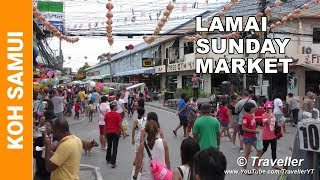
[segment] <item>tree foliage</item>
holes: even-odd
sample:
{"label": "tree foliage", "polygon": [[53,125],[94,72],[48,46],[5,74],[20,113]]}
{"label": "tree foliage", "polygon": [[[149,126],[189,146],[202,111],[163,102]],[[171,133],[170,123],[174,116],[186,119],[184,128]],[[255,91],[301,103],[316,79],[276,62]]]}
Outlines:
{"label": "tree foliage", "polygon": [[85,70],[91,66],[86,62],[83,66],[78,69],[78,75],[82,74],[83,75],[81,79],[87,78],[86,77],[86,73],[87,71]]}

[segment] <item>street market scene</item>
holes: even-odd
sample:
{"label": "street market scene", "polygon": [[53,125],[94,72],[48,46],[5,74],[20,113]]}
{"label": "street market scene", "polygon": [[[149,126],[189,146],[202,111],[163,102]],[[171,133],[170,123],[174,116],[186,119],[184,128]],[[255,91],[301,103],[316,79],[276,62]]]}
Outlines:
{"label": "street market scene", "polygon": [[[256,180],[320,180],[320,170],[320,2],[316,0],[143,0],[130,1],[109,0],[34,0],[33,13],[33,159],[35,180],[171,180]],[[261,50],[254,53],[249,53],[248,48]],[[220,69],[217,74],[211,68]],[[249,74],[253,66],[257,69]],[[227,67],[236,69],[228,72]],[[260,62],[254,64],[255,58]],[[214,23],[215,18],[221,20]]]}

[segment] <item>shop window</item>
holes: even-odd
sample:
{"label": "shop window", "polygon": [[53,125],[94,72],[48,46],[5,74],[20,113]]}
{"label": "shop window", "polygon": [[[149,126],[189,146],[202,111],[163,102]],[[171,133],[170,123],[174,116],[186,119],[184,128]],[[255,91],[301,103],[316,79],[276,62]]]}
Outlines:
{"label": "shop window", "polygon": [[189,54],[194,53],[194,43],[192,42],[187,42],[185,43],[184,44],[184,54]]}
{"label": "shop window", "polygon": [[313,28],[313,43],[320,43],[320,28]]}
{"label": "shop window", "polygon": [[192,87],[192,77],[194,76],[190,75],[188,76],[182,76],[182,86],[183,88]]}
{"label": "shop window", "polygon": [[155,66],[159,66],[162,65],[161,60],[161,45],[158,50],[159,51],[155,51],[154,54],[154,56]]}

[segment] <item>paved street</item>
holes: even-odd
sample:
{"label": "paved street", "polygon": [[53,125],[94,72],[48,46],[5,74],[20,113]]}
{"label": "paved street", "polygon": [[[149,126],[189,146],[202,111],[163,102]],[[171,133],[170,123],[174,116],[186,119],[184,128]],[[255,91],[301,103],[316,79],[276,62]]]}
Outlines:
{"label": "paved street", "polygon": [[[100,148],[93,148],[91,156],[83,156],[81,162],[84,165],[88,165],[101,168],[100,169],[103,180],[125,180],[130,179],[132,170],[132,164],[134,157],[133,147],[131,144],[131,137],[124,140],[122,138],[119,143],[117,162],[118,166],[114,169],[107,165],[105,159],[105,151],[101,151]],[[180,155],[180,144],[183,139],[182,128],[178,132],[178,137],[173,136],[172,130],[178,124],[178,120],[175,114],[155,107],[147,106],[146,108],[146,112],[154,111],[158,114],[161,127],[164,131],[166,140],[168,141],[170,153],[171,167],[173,168],[181,164]],[[88,122],[88,119],[78,122],[70,119],[71,127],[71,131],[84,140],[88,141],[94,139],[98,141],[99,136],[98,125],[96,121]],[[227,137],[223,137],[221,141],[221,150],[225,155],[227,159],[227,169],[232,170],[240,170],[240,168],[236,162],[237,158],[242,155],[237,149],[233,149]],[[285,135],[278,143],[278,158],[284,158],[287,156],[291,156],[289,149],[289,144],[293,142],[294,134],[294,129],[290,127],[289,129],[291,133]],[[228,175],[225,180],[234,180],[238,179],[249,180],[253,179],[266,180],[275,179],[278,177],[274,175],[254,175],[250,176],[244,175]],[[95,179],[91,172],[82,167],[81,175],[81,179],[92,180],[90,179]],[[271,159],[271,150],[269,149],[263,157],[265,158]],[[129,122],[129,127],[132,127],[132,119]],[[270,168],[262,167],[262,169],[272,169]],[[256,154],[254,150],[252,154]],[[131,129],[129,133],[131,134]]]}

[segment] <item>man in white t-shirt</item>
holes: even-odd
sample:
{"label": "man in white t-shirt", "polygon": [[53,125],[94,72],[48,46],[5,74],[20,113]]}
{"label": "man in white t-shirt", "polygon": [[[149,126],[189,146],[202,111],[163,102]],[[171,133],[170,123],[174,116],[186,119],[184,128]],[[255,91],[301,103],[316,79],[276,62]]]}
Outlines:
{"label": "man in white t-shirt", "polygon": [[98,107],[99,118],[98,125],[99,125],[100,137],[101,150],[104,150],[108,147],[106,147],[105,130],[105,123],[104,118],[107,113],[111,111],[109,104],[107,101],[108,98],[106,96],[102,96],[101,99],[101,103]]}
{"label": "man in white t-shirt", "polygon": [[123,94],[120,92],[118,93],[117,93],[116,97],[116,101],[118,108],[117,112],[121,114],[122,118],[124,118],[127,111],[125,107],[125,101],[121,98],[123,98]]}
{"label": "man in white t-shirt", "polygon": [[129,108],[127,107],[128,101],[128,100],[130,93],[125,87],[124,89],[124,93],[125,91],[123,99],[124,101],[125,108]]}
{"label": "man in white t-shirt", "polygon": [[283,122],[281,122],[281,120],[283,116],[283,102],[280,98],[280,95],[276,95],[276,99],[274,99],[273,104],[274,104],[274,108],[273,112],[276,118],[277,122],[281,123],[282,125],[282,129],[283,133],[286,133],[287,132],[285,128],[285,121]]}

